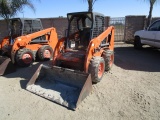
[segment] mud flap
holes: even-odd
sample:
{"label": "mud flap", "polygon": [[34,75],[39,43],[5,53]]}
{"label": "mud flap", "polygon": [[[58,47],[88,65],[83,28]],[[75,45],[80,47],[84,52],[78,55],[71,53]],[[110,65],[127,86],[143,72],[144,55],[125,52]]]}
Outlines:
{"label": "mud flap", "polygon": [[46,66],[41,64],[37,70],[28,83],[26,87],[27,90],[38,95],[55,102],[61,105],[71,109],[75,110],[80,103],[87,97],[92,90],[92,83],[90,74],[84,73],[70,69],[63,68],[55,66],[51,67]]}
{"label": "mud flap", "polygon": [[4,56],[0,56],[0,75],[5,75],[16,71],[16,68],[13,63],[12,63],[10,58]]}

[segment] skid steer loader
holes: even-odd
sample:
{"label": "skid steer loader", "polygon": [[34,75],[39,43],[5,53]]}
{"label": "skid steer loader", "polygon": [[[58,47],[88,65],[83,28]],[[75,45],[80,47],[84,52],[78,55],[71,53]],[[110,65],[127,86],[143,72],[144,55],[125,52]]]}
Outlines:
{"label": "skid steer loader", "polygon": [[68,28],[66,37],[60,39],[57,44],[54,52],[53,59],[53,65],[51,66],[40,65],[39,67],[28,83],[26,87],[27,90],[45,98],[55,102],[59,104],[69,108],[75,110],[82,100],[87,97],[92,90],[92,82],[96,83],[100,82],[103,76],[104,72],[110,70],[114,60],[114,28],[115,27],[111,26],[104,30],[104,22],[105,18],[103,14],[91,12],[79,12],[77,13],[67,13],[68,21]]}
{"label": "skid steer loader", "polygon": [[53,55],[53,51],[55,47],[57,42],[58,42],[57,35],[55,28],[50,28],[42,30],[43,28],[40,20],[39,19],[19,18],[13,18],[15,19],[11,19],[10,25],[11,27],[10,34],[1,41],[0,46],[0,50],[1,54],[0,59],[0,75],[2,75],[6,74],[10,72],[14,72],[15,71],[15,67],[13,64],[15,63],[19,65],[20,66],[30,66],[37,56],[40,60],[50,59]]}

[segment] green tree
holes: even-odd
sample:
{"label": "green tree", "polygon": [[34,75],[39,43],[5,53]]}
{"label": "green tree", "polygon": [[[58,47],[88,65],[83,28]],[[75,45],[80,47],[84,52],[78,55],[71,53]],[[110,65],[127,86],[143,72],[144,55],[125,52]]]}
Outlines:
{"label": "green tree", "polygon": [[91,12],[93,11],[93,7],[94,3],[98,0],[83,0],[88,2],[88,11]]}
{"label": "green tree", "polygon": [[154,8],[155,3],[156,3],[160,0],[145,0],[143,1],[148,1],[150,5],[149,14],[147,18],[147,25],[146,23],[147,28],[151,23],[152,17],[153,6]]}
{"label": "green tree", "polygon": [[35,10],[34,6],[31,1],[32,0],[0,0],[0,17],[4,18],[6,21],[8,26],[9,22],[9,19],[15,16],[18,12],[22,12],[22,11],[24,7],[24,6],[28,6],[29,7],[35,12]]}

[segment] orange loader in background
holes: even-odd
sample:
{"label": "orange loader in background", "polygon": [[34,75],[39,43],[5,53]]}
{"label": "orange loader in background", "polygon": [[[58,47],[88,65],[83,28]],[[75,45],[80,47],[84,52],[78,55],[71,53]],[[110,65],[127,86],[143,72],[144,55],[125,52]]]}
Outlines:
{"label": "orange loader in background", "polygon": [[41,59],[39,60],[52,59],[53,55],[53,51],[58,41],[57,34],[55,28],[50,28],[42,30],[43,28],[40,20],[39,19],[13,18],[15,19],[11,19],[11,26],[10,35],[6,37],[1,41],[0,46],[1,55],[0,58],[0,75],[3,75],[15,71],[15,66],[12,64],[18,64],[18,65],[23,67],[31,65],[35,60],[37,58]]}
{"label": "orange loader in background", "polygon": [[67,13],[68,23],[68,28],[67,32],[66,37],[60,39],[57,44],[54,52],[53,59],[53,66],[49,66],[41,65],[39,67],[28,83],[26,89],[31,92],[69,108],[75,110],[82,100],[88,96],[92,89],[92,82],[96,83],[100,82],[103,76],[104,72],[109,70],[113,64],[114,58],[114,28],[115,27],[111,26],[104,30],[104,23],[105,19],[104,15],[99,13],[89,12],[80,12],[76,13]]}

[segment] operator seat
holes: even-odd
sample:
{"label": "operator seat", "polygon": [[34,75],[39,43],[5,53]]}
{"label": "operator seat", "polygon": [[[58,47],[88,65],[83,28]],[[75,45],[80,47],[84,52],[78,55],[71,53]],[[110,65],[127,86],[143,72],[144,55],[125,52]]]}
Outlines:
{"label": "operator seat", "polygon": [[77,48],[84,50],[86,50],[89,44],[90,40],[90,32],[91,28],[83,28],[82,32],[81,30],[80,33],[80,40],[79,47]]}

